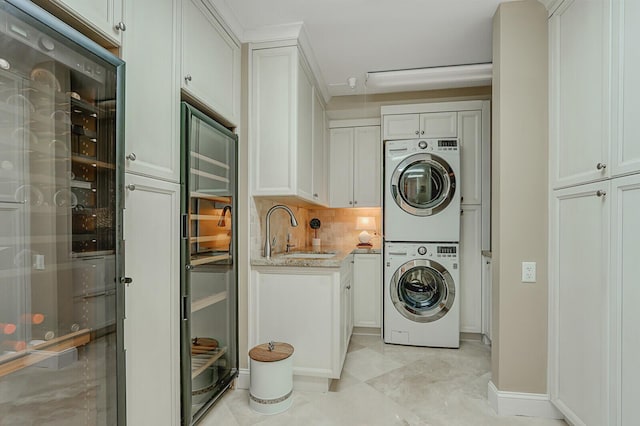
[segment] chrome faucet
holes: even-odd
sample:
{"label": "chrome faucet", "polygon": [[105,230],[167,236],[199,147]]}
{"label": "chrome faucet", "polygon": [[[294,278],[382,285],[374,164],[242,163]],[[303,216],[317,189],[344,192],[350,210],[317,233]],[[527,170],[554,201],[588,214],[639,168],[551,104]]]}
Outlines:
{"label": "chrome faucet", "polygon": [[275,205],[269,209],[266,215],[266,226],[264,252],[264,256],[269,260],[271,256],[271,250],[270,223],[270,216],[275,210],[282,209],[288,212],[290,216],[291,227],[297,227],[298,225],[297,219],[296,219],[294,214],[290,208],[284,205]]}

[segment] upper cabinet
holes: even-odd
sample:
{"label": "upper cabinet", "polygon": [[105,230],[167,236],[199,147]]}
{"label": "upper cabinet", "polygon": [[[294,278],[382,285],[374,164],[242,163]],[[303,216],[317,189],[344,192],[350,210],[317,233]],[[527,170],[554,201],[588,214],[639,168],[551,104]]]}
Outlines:
{"label": "upper cabinet", "polygon": [[[116,46],[120,45],[123,32],[128,28],[126,23],[122,15],[123,4],[123,0],[38,0],[37,3],[47,7],[46,3],[49,3],[60,8],[105,38]],[[127,0],[132,3],[135,0]]]}
{"label": "upper cabinet", "polygon": [[182,0],[182,70],[181,74],[182,90],[190,97],[202,104],[228,123],[235,126],[239,125],[240,115],[240,48],[235,39],[231,37],[209,8],[207,0]]}
{"label": "upper cabinet", "polygon": [[613,17],[614,32],[613,45],[612,104],[612,163],[611,174],[615,176],[632,173],[640,171],[640,121],[637,117],[640,113],[640,82],[638,78],[640,74],[640,57],[638,53],[637,40],[640,40],[640,2],[633,0],[615,0],[613,4]]}
{"label": "upper cabinet", "polygon": [[457,114],[457,121],[460,150],[461,174],[461,204],[482,204],[483,177],[482,175],[483,167],[483,157],[482,134],[483,130],[482,121],[482,110],[473,110],[471,111],[462,111]]}
{"label": "upper cabinet", "polygon": [[317,204],[326,204],[324,128],[324,105],[317,92],[312,75],[302,53],[296,45],[261,48],[254,47],[252,51],[251,86],[250,150],[252,169],[252,196],[293,196],[303,200]]}
{"label": "upper cabinet", "polygon": [[609,121],[610,114],[609,109],[610,27],[610,0],[577,0],[564,2],[555,12],[549,20],[550,42],[550,152],[551,184],[554,189],[607,178],[610,170],[609,151],[610,142]]}
{"label": "upper cabinet", "polygon": [[331,122],[334,128],[330,129],[329,156],[329,206],[334,208],[355,207],[381,207],[381,152],[380,129],[379,125],[344,127],[336,127],[338,122]]}
{"label": "upper cabinet", "polygon": [[457,116],[455,111],[453,112],[443,112],[420,114],[412,114],[384,115],[384,140],[390,140],[424,138],[457,137]]}
{"label": "upper cabinet", "polygon": [[179,182],[179,99],[177,39],[177,30],[178,20],[174,18],[179,12],[180,0],[136,0],[126,2],[124,16],[127,22],[127,30],[123,35],[122,57],[126,62],[126,76],[127,86],[125,114],[125,161],[126,171],[174,182]]}

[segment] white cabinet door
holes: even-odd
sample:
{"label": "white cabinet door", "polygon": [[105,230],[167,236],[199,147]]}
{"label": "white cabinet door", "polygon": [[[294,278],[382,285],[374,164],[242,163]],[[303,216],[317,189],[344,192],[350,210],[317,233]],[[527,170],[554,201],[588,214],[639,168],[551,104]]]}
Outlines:
{"label": "white cabinet door", "polygon": [[608,70],[610,65],[609,38],[609,16],[610,0],[577,0],[564,2],[550,19],[550,147],[550,160],[552,187],[557,188],[608,178],[610,167],[605,167],[609,162],[609,80]]}
{"label": "white cabinet door", "polygon": [[127,423],[132,425],[143,424],[180,424],[179,379],[179,299],[179,185],[128,174],[124,183],[135,190],[126,190],[124,219],[125,257],[126,275],[133,278],[133,283],[126,288],[125,299],[124,344],[126,351]]}
{"label": "white cabinet door", "polygon": [[394,115],[384,115],[383,118],[384,140],[410,139],[419,137],[420,131],[420,118],[418,114],[396,114]]}
{"label": "white cabinet door", "polygon": [[249,347],[272,340],[287,342],[294,346],[293,369],[294,375],[311,376],[329,378],[339,378],[342,359],[341,352],[343,334],[341,326],[341,310],[342,290],[339,270],[335,268],[293,268],[273,267],[252,270],[249,292]]}
{"label": "white cabinet door", "polygon": [[640,363],[640,334],[637,329],[640,322],[640,287],[638,279],[640,275],[640,237],[640,173],[635,175],[612,180],[612,260],[612,281],[616,290],[616,296],[612,304],[616,315],[612,318],[617,330],[614,347],[614,362],[616,366],[612,371],[618,372],[613,381],[615,388],[613,394],[619,396],[618,405],[620,409],[618,419],[612,418],[611,425],[627,426],[636,424],[640,418]]}
{"label": "white cabinet door", "polygon": [[461,310],[460,319],[460,332],[478,333],[482,332],[482,300],[481,227],[481,205],[463,205],[462,210],[460,236],[460,306]]}
{"label": "white cabinet door", "polygon": [[50,1],[81,21],[116,45],[120,45],[123,29],[128,30],[129,23],[123,20],[122,15],[122,6],[123,0],[50,0]]}
{"label": "white cabinet door", "polygon": [[225,120],[234,125],[239,125],[240,105],[240,47],[221,25],[203,0],[183,0],[182,21],[182,88],[191,96],[208,107]]}
{"label": "white cabinet door", "polygon": [[253,180],[253,195],[294,195],[295,164],[294,160],[296,153],[295,147],[297,131],[297,126],[292,113],[296,105],[297,88],[294,84],[297,74],[298,60],[296,47],[284,47],[280,48],[253,50],[252,55],[252,87],[253,99],[251,105],[251,140],[250,158]]}
{"label": "white cabinet door", "polygon": [[461,162],[461,178],[460,187],[462,204],[481,204],[482,198],[482,110],[475,111],[465,111],[459,112],[457,117]]}
{"label": "white cabinet door", "polygon": [[354,325],[357,327],[381,327],[382,295],[383,290],[381,274],[382,266],[382,261],[381,254],[355,254],[354,259],[353,286],[354,311],[353,315],[354,319]]}
{"label": "white cabinet door", "polygon": [[124,15],[127,22],[127,30],[123,35],[122,57],[126,62],[126,72],[127,92],[125,98],[125,139],[126,171],[176,182],[180,180],[179,121],[179,86],[177,82],[178,69],[177,60],[177,20],[175,16],[179,10],[179,2],[175,0],[167,0],[159,2],[154,0],[127,1]]}
{"label": "white cabinet door", "polygon": [[380,207],[381,203],[380,198],[382,188],[381,175],[381,153],[380,130],[379,126],[369,126],[367,127],[355,127],[355,132],[353,162],[353,207]]}
{"label": "white cabinet door", "polygon": [[297,116],[297,142],[296,146],[297,150],[297,195],[308,200],[313,200],[313,146],[312,142],[313,134],[313,106],[314,100],[313,87],[310,79],[301,63],[298,63],[298,87],[297,91],[298,95]]}
{"label": "white cabinet door", "polygon": [[353,151],[354,137],[355,133],[353,128],[336,128],[330,130],[329,185],[330,206],[334,208],[353,207],[353,179],[354,175],[353,166]]}
{"label": "white cabinet door", "polygon": [[327,176],[326,146],[325,127],[325,108],[316,90],[313,105],[313,163],[312,167],[313,173],[313,199],[323,205],[328,205]]}
{"label": "white cabinet door", "polygon": [[637,40],[640,40],[640,28],[637,24],[640,20],[640,2],[633,0],[618,0],[613,2],[614,8],[613,12],[614,32],[616,36],[613,40],[614,52],[612,88],[614,94],[612,108],[614,113],[612,121],[612,172],[614,176],[640,171],[640,119],[640,81],[638,77],[640,73],[640,55],[638,55]]}
{"label": "white cabinet door", "polygon": [[609,317],[612,286],[608,285],[609,233],[609,194],[609,182],[601,182],[555,191],[551,215],[550,296],[550,387],[551,399],[571,424],[604,425],[608,423],[607,415],[609,407],[608,388],[608,353],[610,346]]}
{"label": "white cabinet door", "polygon": [[453,137],[457,137],[457,113],[455,112],[444,112],[420,114],[420,138],[430,138]]}

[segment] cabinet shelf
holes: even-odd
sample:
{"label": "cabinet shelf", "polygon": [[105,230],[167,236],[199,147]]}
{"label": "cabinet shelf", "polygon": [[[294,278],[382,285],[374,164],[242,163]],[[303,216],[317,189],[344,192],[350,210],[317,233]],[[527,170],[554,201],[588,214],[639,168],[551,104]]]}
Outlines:
{"label": "cabinet shelf", "polygon": [[229,165],[201,154],[191,151],[191,156],[195,158],[226,169],[230,169]]}
{"label": "cabinet shelf", "polygon": [[209,255],[198,257],[192,258],[190,264],[193,266],[203,265],[205,264],[214,263],[223,260],[228,260],[229,256],[228,252],[223,254]]}
{"label": "cabinet shelf", "polygon": [[226,347],[214,349],[204,354],[192,355],[192,379],[203,373],[206,369],[212,365],[226,353],[227,349]]}
{"label": "cabinet shelf", "polygon": [[35,364],[73,347],[77,347],[82,346],[90,342],[91,338],[89,329],[84,329],[51,340],[34,346],[25,350],[0,356],[0,377],[7,375],[19,370]]}
{"label": "cabinet shelf", "polygon": [[191,215],[190,216],[190,220],[195,221],[216,221],[220,220],[221,215],[207,215],[197,214],[193,214]]}
{"label": "cabinet shelf", "polygon": [[229,236],[225,234],[221,235],[209,236],[191,237],[190,240],[191,243],[198,243],[209,242],[224,241],[229,240]]}
{"label": "cabinet shelf", "polygon": [[92,165],[90,166],[110,169],[115,169],[115,164],[99,161],[94,158],[75,155],[72,156],[72,161],[83,164]]}
{"label": "cabinet shelf", "polygon": [[226,300],[227,296],[227,291],[221,291],[223,292],[216,293],[210,296],[205,297],[192,302],[191,305],[191,312],[193,313],[215,304],[221,301]]}
{"label": "cabinet shelf", "polygon": [[191,172],[194,176],[195,175],[209,179],[225,183],[229,183],[229,182],[228,178],[210,173],[194,169],[192,167]]}
{"label": "cabinet shelf", "polygon": [[192,198],[204,199],[208,200],[213,201],[230,204],[231,202],[231,197],[217,196],[212,194],[208,194],[199,192],[190,192],[191,199]]}

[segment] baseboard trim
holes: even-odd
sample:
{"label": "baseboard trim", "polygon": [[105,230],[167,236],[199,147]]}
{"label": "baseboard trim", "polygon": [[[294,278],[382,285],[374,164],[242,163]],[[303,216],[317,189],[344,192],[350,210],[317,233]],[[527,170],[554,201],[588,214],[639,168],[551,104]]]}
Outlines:
{"label": "baseboard trim", "polygon": [[491,380],[488,385],[488,398],[490,405],[496,412],[499,416],[520,416],[537,417],[555,419],[564,419],[562,413],[550,402],[550,398],[548,394],[540,394],[499,391]]}
{"label": "baseboard trim", "polygon": [[239,371],[236,385],[237,389],[244,389],[248,390],[250,387],[250,374],[249,369],[245,369],[241,368]]}

